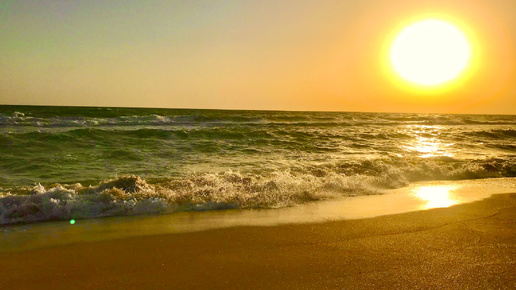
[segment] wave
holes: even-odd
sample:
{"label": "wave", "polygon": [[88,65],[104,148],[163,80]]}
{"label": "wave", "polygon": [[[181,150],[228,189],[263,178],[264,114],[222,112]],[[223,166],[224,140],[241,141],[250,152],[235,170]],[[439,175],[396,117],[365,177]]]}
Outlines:
{"label": "wave", "polygon": [[87,127],[110,126],[167,126],[171,125],[176,126],[191,126],[208,125],[210,126],[230,123],[251,124],[261,124],[265,121],[262,118],[254,116],[207,116],[196,114],[190,115],[166,116],[154,114],[146,115],[140,115],[120,116],[111,118],[91,117],[78,117],[74,116],[70,117],[39,117],[27,116],[23,113],[15,112],[10,115],[0,114],[0,125],[9,126],[14,126],[49,127],[55,128],[64,127]]}
{"label": "wave", "polygon": [[[143,128],[135,129],[99,128],[91,127],[57,131],[51,131],[39,130],[28,132],[0,134],[0,142],[12,142],[16,139],[20,141],[55,141],[60,142],[77,141],[81,139],[89,139],[108,140],[117,138],[156,139],[166,140],[175,139],[193,139],[212,140],[217,139],[240,140],[253,140],[257,142],[271,140],[278,142],[296,140],[300,143],[310,142],[314,139],[331,139],[343,141],[380,140],[392,140],[396,141],[414,138],[411,134],[393,130],[385,132],[358,131],[354,133],[353,129],[346,131],[321,131],[306,129],[294,129],[282,127],[270,128],[264,127],[260,128],[238,127],[218,127],[162,128]],[[516,129],[486,129],[463,132],[454,132],[452,138],[459,139],[463,136],[467,137],[497,139],[504,140],[516,138]],[[434,133],[424,133],[418,133],[420,137],[432,138],[436,137]]]}
{"label": "wave", "polygon": [[309,126],[332,127],[376,125],[380,126],[411,125],[511,125],[516,124],[516,118],[512,116],[480,115],[445,115],[411,114],[368,113],[308,112],[225,111],[213,110],[149,109],[109,108],[73,108],[45,107],[41,108],[23,107],[17,108],[26,112],[0,106],[0,125],[13,126],[50,127],[79,127],[112,126],[212,126],[232,124],[255,126],[294,126],[305,127]]}
{"label": "wave", "polygon": [[467,134],[474,137],[484,137],[497,139],[516,138],[516,130],[514,129],[494,129],[492,130],[487,130],[471,132],[465,133]]}
{"label": "wave", "polygon": [[379,159],[356,161],[342,161],[320,166],[301,166],[282,171],[263,172],[259,174],[228,171],[219,173],[200,173],[181,178],[164,178],[146,180],[138,176],[126,176],[106,180],[92,186],[84,186],[79,183],[69,185],[57,184],[46,186],[39,184],[31,188],[3,189],[0,200],[0,224],[101,217],[106,216],[166,213],[180,211],[285,207],[306,202],[349,196],[380,194],[383,189],[401,187],[416,181],[445,179],[452,180],[503,177],[516,177],[516,160],[498,158],[463,161],[447,157],[422,159],[389,157]]}
{"label": "wave", "polygon": [[[314,176],[294,176],[288,173],[280,173],[268,178],[258,178],[230,172],[219,174],[205,174],[182,180],[171,181],[161,184],[150,184],[138,176],[127,176],[103,182],[96,186],[84,187],[79,184],[70,186],[58,185],[47,189],[39,184],[30,190],[29,194],[19,195],[4,194],[0,201],[0,224],[8,224],[39,221],[88,218],[119,215],[133,215],[192,210],[211,210],[235,208],[268,208],[288,206],[299,203],[323,199],[342,194],[345,192],[352,193],[359,189],[367,192],[363,184],[357,181],[353,182],[354,178],[348,179],[335,178],[334,182],[318,182]],[[329,189],[322,193],[321,189]]]}
{"label": "wave", "polygon": [[210,128],[204,129],[195,127],[187,129],[171,129],[145,128],[132,130],[97,128],[82,128],[59,132],[41,131],[34,131],[26,133],[20,133],[0,134],[0,142],[7,142],[7,140],[16,141],[36,141],[77,142],[87,140],[121,140],[121,138],[150,139],[160,139],[164,140],[175,139],[199,139],[203,140],[224,139],[228,139],[237,140],[249,138],[260,139],[266,139],[275,138],[276,135],[290,135],[300,137],[306,137],[307,135],[301,132],[291,132],[278,130],[273,134],[265,130],[256,130],[236,128]]}

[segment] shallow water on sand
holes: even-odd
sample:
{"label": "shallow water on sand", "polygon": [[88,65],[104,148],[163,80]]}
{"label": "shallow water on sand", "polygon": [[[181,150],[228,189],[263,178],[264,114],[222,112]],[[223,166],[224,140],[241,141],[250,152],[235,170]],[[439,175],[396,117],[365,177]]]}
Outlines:
{"label": "shallow water on sand", "polygon": [[307,203],[293,207],[267,210],[228,210],[197,212],[183,212],[174,214],[132,217],[114,217],[102,219],[87,219],[78,221],[73,225],[65,221],[12,226],[0,228],[0,232],[3,237],[0,241],[0,251],[15,251],[77,243],[116,239],[138,236],[166,234],[201,231],[239,226],[269,226],[299,223],[315,223],[339,220],[365,218],[457,205],[483,199],[495,194],[516,192],[516,178],[497,178],[459,181],[440,181],[418,182],[406,187],[386,191],[380,195],[349,197],[336,200]]}

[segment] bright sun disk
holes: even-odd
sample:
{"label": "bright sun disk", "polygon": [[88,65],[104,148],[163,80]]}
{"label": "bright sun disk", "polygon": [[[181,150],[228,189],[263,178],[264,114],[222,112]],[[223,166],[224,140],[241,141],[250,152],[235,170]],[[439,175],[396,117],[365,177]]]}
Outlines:
{"label": "bright sun disk", "polygon": [[427,19],[412,24],[406,27],[398,34],[393,43],[390,53],[390,59],[394,69],[400,76],[409,81],[419,85],[428,86],[434,86],[442,84],[455,79],[467,67],[471,54],[471,49],[465,35],[455,26],[445,21],[434,19]]}

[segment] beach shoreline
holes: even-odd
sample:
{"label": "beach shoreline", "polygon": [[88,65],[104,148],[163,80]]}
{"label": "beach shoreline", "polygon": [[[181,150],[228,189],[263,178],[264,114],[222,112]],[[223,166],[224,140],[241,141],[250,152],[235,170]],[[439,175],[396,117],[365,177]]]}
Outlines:
{"label": "beach shoreline", "polygon": [[58,289],[71,288],[200,288],[396,288],[400,289],[427,288],[495,288],[507,289],[516,287],[516,278],[513,271],[516,260],[516,193],[494,195],[486,199],[456,206],[362,219],[336,221],[321,223],[294,224],[271,226],[243,226],[196,232],[134,237],[104,241],[74,244],[24,251],[0,253],[0,278],[6,288],[36,288],[44,286]]}
{"label": "beach shoreline", "polygon": [[516,192],[516,178],[492,178],[490,179],[462,180],[458,181],[449,180],[417,182],[401,188],[386,190],[374,195],[347,197],[299,204],[295,206],[272,209],[249,209],[239,210],[235,209],[203,211],[189,211],[159,214],[155,215],[121,216],[74,220],[73,224],[67,220],[15,225],[0,227],[0,233],[6,238],[0,241],[0,252],[23,251],[33,249],[126,238],[201,231],[246,226],[273,226],[289,224],[298,224],[321,223],[332,221],[369,218],[386,215],[390,215],[468,203],[487,198],[491,195]]}

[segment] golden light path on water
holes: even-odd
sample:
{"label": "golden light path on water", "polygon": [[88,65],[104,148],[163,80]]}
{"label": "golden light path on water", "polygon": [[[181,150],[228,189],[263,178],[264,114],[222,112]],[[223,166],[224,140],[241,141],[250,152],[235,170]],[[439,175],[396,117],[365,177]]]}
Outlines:
{"label": "golden light path on water", "polygon": [[[450,157],[454,156],[454,154],[448,150],[454,143],[444,143],[438,138],[439,134],[442,129],[440,126],[414,125],[409,126],[409,134],[416,138],[416,139],[402,147],[407,150],[416,153],[419,157],[424,158],[443,156]],[[413,194],[425,203],[421,208],[422,209],[449,207],[458,203],[459,202],[453,194],[453,191],[460,187],[457,185],[436,185],[434,186],[423,186],[413,189]]]}
{"label": "golden light path on water", "polygon": [[410,125],[404,133],[411,135],[416,139],[402,146],[406,150],[419,154],[419,157],[424,158],[442,156],[451,157],[455,155],[449,150],[453,143],[443,143],[438,137],[439,131],[443,129],[439,126],[417,125]]}

